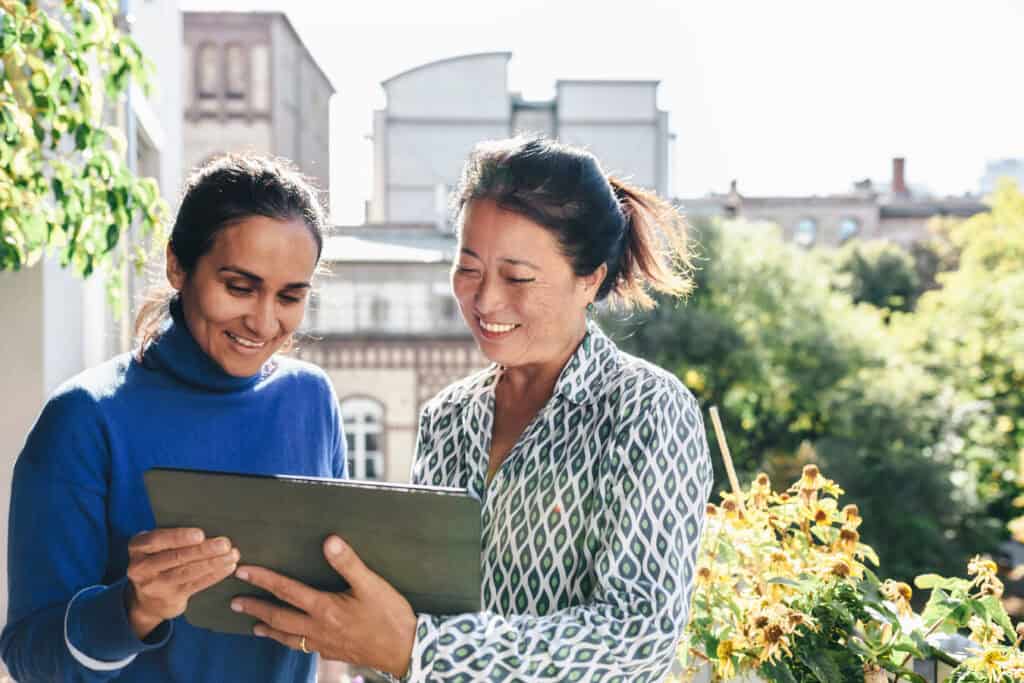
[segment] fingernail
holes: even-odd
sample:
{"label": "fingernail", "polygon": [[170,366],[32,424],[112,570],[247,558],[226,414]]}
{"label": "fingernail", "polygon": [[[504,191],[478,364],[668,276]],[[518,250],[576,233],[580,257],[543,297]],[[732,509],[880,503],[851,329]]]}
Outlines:
{"label": "fingernail", "polygon": [[237,600],[233,600],[230,604],[231,609],[236,612],[242,612],[243,610],[241,602]]}
{"label": "fingernail", "polygon": [[339,555],[344,551],[344,546],[340,538],[333,536],[327,540],[326,549],[329,555],[335,556]]}
{"label": "fingernail", "polygon": [[240,553],[237,548],[232,550],[231,555],[233,562],[238,562],[240,558]]}
{"label": "fingernail", "polygon": [[189,534],[189,538],[192,542],[197,544],[203,542],[204,538],[204,533],[200,530],[194,530]]}
{"label": "fingernail", "polygon": [[227,552],[231,547],[230,541],[226,538],[221,538],[216,541],[215,546],[215,550],[219,552]]}
{"label": "fingernail", "polygon": [[249,572],[244,569],[240,569],[236,571],[236,575],[240,580],[247,581],[249,580]]}
{"label": "fingernail", "polygon": [[256,626],[253,630],[254,635],[258,637],[264,637],[266,634],[265,628],[261,626]]}

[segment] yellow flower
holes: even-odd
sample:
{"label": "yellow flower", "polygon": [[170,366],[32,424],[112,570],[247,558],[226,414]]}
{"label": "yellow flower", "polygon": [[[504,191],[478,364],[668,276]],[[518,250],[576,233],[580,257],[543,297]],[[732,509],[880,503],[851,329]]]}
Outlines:
{"label": "yellow flower", "polygon": [[817,490],[822,484],[822,479],[818,466],[813,464],[808,464],[803,467],[801,478],[798,483],[799,488],[804,489],[804,488]]}
{"label": "yellow flower", "polygon": [[907,584],[889,579],[883,582],[880,588],[882,595],[896,606],[898,613],[902,616],[910,616],[913,612],[910,603],[912,596],[912,588]]}
{"label": "yellow flower", "polygon": [[820,501],[815,501],[803,511],[806,519],[821,527],[830,527],[835,520],[837,503],[834,499],[828,498]]}
{"label": "yellow flower", "polygon": [[706,565],[699,565],[697,572],[697,581],[698,585],[705,586],[710,585],[712,577],[712,569]]}
{"label": "yellow flower", "polygon": [[1004,650],[1000,648],[991,648],[985,650],[978,656],[968,659],[965,663],[968,667],[976,671],[982,672],[987,676],[989,680],[996,681],[1001,680],[1004,668],[1003,665],[1009,661],[1009,654]]}
{"label": "yellow flower", "polygon": [[994,596],[998,598],[1002,597],[1004,590],[1003,582],[997,577],[998,567],[995,562],[979,555],[970,560],[968,566],[968,574],[975,577],[973,584],[982,594]]}
{"label": "yellow flower", "polygon": [[731,639],[724,639],[719,642],[716,651],[716,673],[723,679],[729,679],[735,677],[735,667],[732,659],[736,649],[735,644]]}
{"label": "yellow flower", "polygon": [[840,519],[843,525],[851,528],[856,529],[862,524],[863,520],[860,515],[858,506],[855,504],[848,504],[842,508]]}
{"label": "yellow flower", "polygon": [[694,391],[700,393],[705,389],[706,385],[704,377],[699,371],[692,369],[686,371],[684,378],[685,385]]}
{"label": "yellow flower", "polygon": [[986,648],[992,647],[1000,643],[1003,639],[1004,635],[1001,628],[990,622],[975,615],[970,618],[968,622],[968,627],[970,630],[970,638],[977,643]]}
{"label": "yellow flower", "polygon": [[837,544],[840,549],[848,555],[853,556],[857,549],[857,545],[860,539],[859,533],[855,529],[851,529],[847,527],[843,527],[840,531],[839,538]]}
{"label": "yellow flower", "polygon": [[848,578],[853,572],[852,568],[847,560],[839,560],[831,567],[831,573],[841,578]]}

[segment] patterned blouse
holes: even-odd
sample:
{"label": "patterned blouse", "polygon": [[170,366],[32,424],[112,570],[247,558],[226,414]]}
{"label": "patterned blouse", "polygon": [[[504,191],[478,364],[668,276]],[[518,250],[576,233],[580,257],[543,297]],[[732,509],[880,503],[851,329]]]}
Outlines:
{"label": "patterned blouse", "polygon": [[591,322],[585,338],[562,371],[551,398],[524,431],[488,487],[485,483],[500,367],[495,365],[448,387],[426,405],[421,418],[412,483],[466,488],[482,502],[482,612],[452,616],[420,615],[408,680],[452,683],[475,681],[657,681],[666,675],[687,620],[700,535],[712,483],[712,470],[699,406],[685,387],[671,374],[622,352]]}

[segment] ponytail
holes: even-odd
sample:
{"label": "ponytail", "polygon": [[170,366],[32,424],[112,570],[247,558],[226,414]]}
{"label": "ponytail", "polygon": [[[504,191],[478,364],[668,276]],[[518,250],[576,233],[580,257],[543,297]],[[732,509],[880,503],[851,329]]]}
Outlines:
{"label": "ponytail", "polygon": [[610,263],[608,275],[599,292],[598,299],[610,294],[614,303],[628,309],[651,309],[656,304],[649,290],[674,297],[684,297],[693,289],[692,266],[685,219],[670,203],[653,193],[632,185],[612,176],[607,177],[624,217],[623,245],[617,263]]}

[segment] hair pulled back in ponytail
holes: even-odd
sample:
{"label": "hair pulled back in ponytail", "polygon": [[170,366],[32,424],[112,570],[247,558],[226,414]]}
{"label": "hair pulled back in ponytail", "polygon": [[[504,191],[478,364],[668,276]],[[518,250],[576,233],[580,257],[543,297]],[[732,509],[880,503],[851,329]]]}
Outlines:
{"label": "hair pulled back in ponytail", "polygon": [[452,205],[458,215],[472,200],[491,199],[504,209],[518,212],[553,232],[577,276],[590,275],[604,263],[608,272],[597,293],[596,300],[610,299],[613,304],[628,309],[654,307],[652,292],[684,297],[693,287],[691,262],[685,221],[676,208],[656,194],[607,175],[591,152],[540,137],[520,137],[477,144],[466,163]]}

